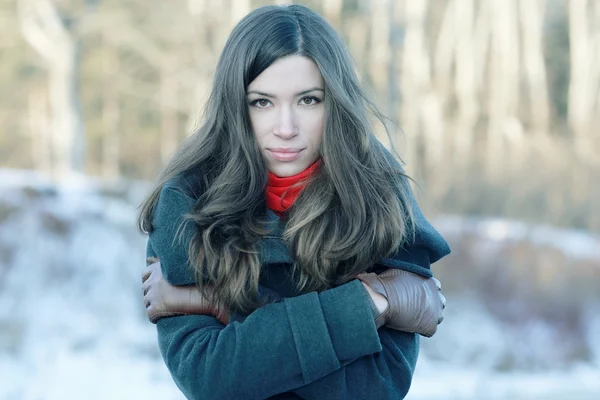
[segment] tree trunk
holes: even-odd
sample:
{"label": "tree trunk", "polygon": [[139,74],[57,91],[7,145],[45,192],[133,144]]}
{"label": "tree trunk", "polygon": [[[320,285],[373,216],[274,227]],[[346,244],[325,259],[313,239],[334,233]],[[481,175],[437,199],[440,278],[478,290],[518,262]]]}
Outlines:
{"label": "tree trunk", "polygon": [[[378,99],[384,99],[386,94],[386,88],[389,84],[388,67],[390,60],[390,0],[376,0],[371,3],[371,21],[370,25],[371,29],[370,41],[369,70],[370,79],[377,95]],[[386,102],[384,110],[386,114],[389,112],[389,103]]]}
{"label": "tree trunk", "polygon": [[[435,89],[445,99],[449,97],[451,90],[451,81],[452,67],[455,60],[456,35],[457,29],[455,16],[457,5],[457,0],[449,0],[446,5],[438,35],[434,52],[434,71]],[[458,22],[463,24],[463,21]]]}
{"label": "tree trunk", "polygon": [[594,86],[593,75],[595,51],[589,26],[588,14],[590,9],[588,0],[569,0],[569,32],[571,65],[568,104],[568,121],[573,135],[576,153],[582,158],[587,159],[595,156],[589,152],[591,151],[588,134],[592,131],[591,120],[593,109],[593,101],[597,90]]}
{"label": "tree trunk", "polygon": [[548,133],[549,103],[546,74],[542,44],[543,23],[545,11],[545,0],[529,0],[525,1],[521,0],[519,4],[523,49],[522,53],[524,60],[525,76],[527,83],[530,118],[530,124],[532,129],[536,135],[545,135]]}
{"label": "tree trunk", "polygon": [[33,2],[22,0],[20,4],[20,12],[22,31],[25,38],[29,43],[46,62],[49,74],[49,83],[50,103],[52,115],[53,139],[53,175],[60,179],[67,178],[74,174],[84,172],[85,138],[78,91],[78,41],[67,29],[64,23],[65,19],[60,15],[54,4],[48,0],[38,0]]}
{"label": "tree trunk", "polygon": [[84,134],[77,83],[78,79],[77,69],[78,65],[78,43],[73,43],[64,47],[65,62],[51,68],[50,75],[53,113],[55,117],[54,124],[55,153],[57,157],[57,169],[59,176],[67,176],[74,172],[82,173],[84,169],[84,156],[85,146]]}
{"label": "tree trunk", "polygon": [[102,145],[102,174],[104,178],[111,179],[117,179],[120,175],[120,143],[119,136],[121,115],[120,114],[119,96],[116,88],[120,73],[119,61],[118,57],[112,50],[107,48],[104,55],[105,81],[113,83],[105,86],[103,96],[103,113],[102,117],[104,126],[104,133]]}
{"label": "tree trunk", "polygon": [[235,24],[238,22],[250,12],[251,8],[251,0],[232,0],[231,9],[231,13],[232,23]]}
{"label": "tree trunk", "polygon": [[[593,70],[595,74],[593,81],[596,88],[596,108],[593,112],[593,118],[596,118],[591,122],[593,126],[600,127],[600,2],[597,0],[594,4],[594,9],[593,16],[594,20],[592,25],[595,29],[594,36],[596,38],[595,43],[595,61]],[[596,129],[595,131],[589,131],[590,136],[592,153],[597,155],[600,151],[600,130]],[[593,160],[595,159],[594,167],[600,170],[600,157],[596,156]],[[600,219],[599,217],[598,223],[600,223]]]}
{"label": "tree trunk", "polygon": [[324,0],[322,4],[323,4],[323,13],[325,17],[331,25],[332,24],[338,30],[341,26],[341,15],[343,3],[343,0]]}
{"label": "tree trunk", "polygon": [[[407,136],[407,159],[409,166],[421,161],[418,154],[419,144],[419,138],[421,133],[421,106],[426,92],[431,86],[430,60],[425,44],[425,18],[428,1],[419,1],[405,0],[404,5],[405,34],[404,49],[402,57],[402,69],[403,73],[400,81],[403,101],[402,100],[401,123]],[[424,140],[424,146],[434,147],[434,143]]]}
{"label": "tree trunk", "polygon": [[491,38],[491,20],[493,17],[491,4],[488,0],[483,2],[479,2],[477,14],[474,27],[473,42],[473,47],[475,82],[478,92],[487,84],[486,67],[489,63],[488,62]]}
{"label": "tree trunk", "polygon": [[348,36],[349,46],[356,61],[357,67],[359,71],[364,72],[368,71],[368,47],[369,27],[365,20],[367,19],[357,16],[352,16],[343,21],[344,26]]}
{"label": "tree trunk", "polygon": [[504,139],[504,128],[511,118],[516,116],[519,102],[519,53],[518,28],[515,21],[516,13],[516,5],[515,0],[492,0],[491,5],[491,16],[492,27],[490,65],[490,91],[488,108],[489,122],[486,153],[487,169],[490,177],[498,179],[501,175],[503,163],[507,161],[507,155]]}
{"label": "tree trunk", "polygon": [[[389,12],[391,17],[389,37],[389,61],[387,71],[388,80],[387,85],[387,109],[385,110],[386,116],[394,118],[400,107],[400,75],[401,77],[400,63],[402,32],[401,28],[402,12],[401,4],[396,1],[389,1]],[[395,131],[389,130],[393,137],[390,137],[390,146],[397,151],[400,156],[404,158],[403,149],[398,147],[396,138],[400,131]]]}
{"label": "tree trunk", "polygon": [[29,110],[28,116],[31,139],[31,146],[33,164],[35,169],[51,176],[52,171],[51,148],[51,123],[49,115],[47,90],[43,90],[39,88],[33,88],[29,94]]}
{"label": "tree trunk", "polygon": [[161,79],[160,83],[161,103],[161,160],[164,166],[174,152],[179,142],[178,135],[179,129],[177,108],[178,110],[178,87],[176,78],[174,76],[177,64],[176,59],[167,59],[161,69]]}
{"label": "tree trunk", "polygon": [[475,5],[473,0],[460,0],[455,2],[453,17],[455,22],[457,39],[454,53],[455,65],[455,77],[454,86],[457,102],[457,115],[454,134],[454,165],[461,169],[467,168],[471,161],[474,144],[474,129],[480,112],[477,97],[477,89],[476,74],[474,34],[475,22]]}
{"label": "tree trunk", "polygon": [[206,0],[188,0],[188,11],[190,15],[194,16],[198,16],[202,15],[205,11],[206,5]]}

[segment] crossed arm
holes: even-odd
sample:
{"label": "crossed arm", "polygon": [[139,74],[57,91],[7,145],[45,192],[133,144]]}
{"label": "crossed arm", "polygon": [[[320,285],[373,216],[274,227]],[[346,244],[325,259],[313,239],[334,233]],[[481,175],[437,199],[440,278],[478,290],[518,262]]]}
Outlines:
{"label": "crossed arm", "polygon": [[366,296],[356,280],[352,282],[319,294],[311,293],[264,306],[251,314],[242,322],[234,322],[224,326],[212,316],[195,315],[164,318],[158,321],[159,347],[177,385],[189,399],[213,398],[218,399],[261,399],[281,393],[294,392],[303,398],[373,398],[402,398],[408,391],[418,351],[417,335],[386,329],[376,330]]}
{"label": "crossed arm", "polygon": [[[425,278],[413,273],[388,267],[383,273],[364,273],[357,275],[371,300],[371,307],[377,328],[385,325],[392,329],[417,333],[430,337],[436,332],[437,326],[443,319],[442,311],[445,306],[445,298],[441,293],[441,285],[436,278]],[[149,266],[142,274],[144,301],[150,321],[154,323],[161,318],[189,314],[212,315],[225,325],[229,322],[229,309],[219,309],[193,285],[175,286],[168,283],[164,278],[159,260],[155,256],[148,259]],[[211,286],[204,288],[210,294]]]}
{"label": "crossed arm", "polygon": [[[189,399],[211,398],[265,398],[278,394],[289,394],[290,398],[349,398],[389,398],[402,398],[408,391],[418,352],[418,337],[414,334],[385,328],[376,329],[369,298],[364,286],[357,279],[321,293],[311,293],[264,306],[250,314],[243,322],[235,322],[224,325],[211,315],[190,315],[159,319],[157,326],[161,353],[176,383]],[[191,199],[174,189],[166,187],[161,194],[155,217],[155,230],[150,236],[148,256],[159,256],[165,278],[176,277],[186,254],[186,246],[174,247],[171,237],[181,221],[181,216],[189,210]]]}

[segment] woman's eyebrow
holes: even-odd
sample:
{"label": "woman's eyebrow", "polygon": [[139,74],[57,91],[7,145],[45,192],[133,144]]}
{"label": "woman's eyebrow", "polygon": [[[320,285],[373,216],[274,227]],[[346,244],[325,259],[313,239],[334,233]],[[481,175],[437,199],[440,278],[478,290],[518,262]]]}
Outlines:
{"label": "woman's eyebrow", "polygon": [[[276,96],[272,94],[267,93],[254,90],[252,90],[247,92],[247,95],[254,94],[260,95],[265,97],[276,98]],[[299,96],[315,91],[319,91],[324,92],[323,88],[318,87],[314,87],[309,89],[300,92],[295,95],[296,97]]]}
{"label": "woman's eyebrow", "polygon": [[324,92],[324,90],[322,88],[318,87],[315,87],[308,89],[298,93],[295,95],[298,96],[302,95],[315,91],[319,91]]}
{"label": "woman's eyebrow", "polygon": [[261,96],[275,98],[273,97],[277,97],[276,96],[266,93],[258,91],[251,90],[253,91],[249,91],[248,90],[247,95],[254,94],[256,94]]}

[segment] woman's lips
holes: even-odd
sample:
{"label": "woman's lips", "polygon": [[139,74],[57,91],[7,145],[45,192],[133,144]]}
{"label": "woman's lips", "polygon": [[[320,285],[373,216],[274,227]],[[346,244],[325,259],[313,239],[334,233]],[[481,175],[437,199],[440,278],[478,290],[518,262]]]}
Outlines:
{"label": "woman's lips", "polygon": [[274,158],[279,161],[292,161],[298,158],[303,149],[283,149],[278,148],[274,149],[267,149]]}

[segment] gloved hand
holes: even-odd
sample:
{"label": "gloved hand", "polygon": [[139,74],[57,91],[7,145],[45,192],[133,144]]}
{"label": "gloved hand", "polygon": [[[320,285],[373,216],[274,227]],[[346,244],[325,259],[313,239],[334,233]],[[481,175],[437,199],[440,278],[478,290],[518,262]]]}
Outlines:
{"label": "gloved hand", "polygon": [[384,325],[395,330],[418,333],[429,338],[436,332],[438,324],[442,322],[446,300],[441,291],[441,283],[435,278],[425,278],[419,275],[403,270],[390,268],[380,274],[370,273],[359,274],[357,278],[368,285],[376,292],[381,294],[388,300],[389,306],[375,321],[378,328]]}
{"label": "gloved hand", "polygon": [[163,276],[159,260],[152,257],[146,261],[150,264],[142,275],[142,287],[146,309],[151,322],[156,323],[160,318],[167,317],[192,314],[211,315],[215,317],[222,323],[226,325],[229,321],[229,315],[228,310],[220,310],[213,306],[200,292],[194,285],[182,286],[174,286],[168,283]]}

